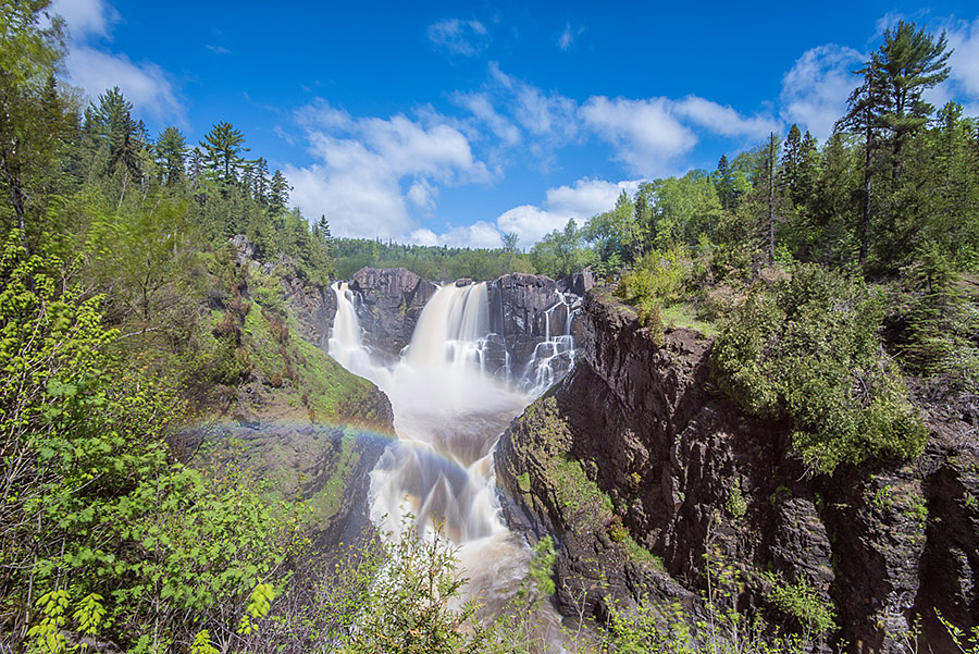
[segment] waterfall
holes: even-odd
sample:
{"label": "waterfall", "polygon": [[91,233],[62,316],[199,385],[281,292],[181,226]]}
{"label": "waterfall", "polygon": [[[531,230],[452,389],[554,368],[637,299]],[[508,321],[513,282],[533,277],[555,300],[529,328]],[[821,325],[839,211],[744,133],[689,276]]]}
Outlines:
{"label": "waterfall", "polygon": [[[555,291],[558,299],[555,303],[545,310],[544,317],[545,336],[543,341],[537,344],[521,378],[521,386],[527,389],[532,396],[540,395],[548,389],[574,365],[575,353],[571,327],[574,316],[580,308],[580,300],[575,296]],[[554,323],[557,318],[560,322],[556,330]]]}
{"label": "waterfall", "polygon": [[388,371],[375,365],[363,343],[362,332],[357,315],[358,296],[350,290],[346,282],[334,282],[331,287],[337,297],[337,309],[331,335],[328,342],[328,352],[345,368],[353,373],[371,380],[380,387],[387,383]]}
{"label": "waterfall", "polygon": [[[538,389],[558,374],[557,360],[570,351],[570,303],[563,295],[547,313],[546,339],[525,373],[531,381],[499,379],[486,370],[487,343],[492,335],[486,283],[441,286],[425,306],[399,362],[389,368],[373,362],[363,342],[357,315],[358,297],[342,282],[331,286],[337,297],[337,311],[328,352],[348,370],[371,380],[389,397],[394,411],[397,440],[386,448],[370,475],[370,515],[382,534],[398,534],[410,514],[423,534],[435,522],[441,522],[444,534],[458,546],[457,556],[469,579],[469,593],[499,607],[527,574],[530,552],[525,542],[504,525],[494,477],[493,450],[505,427],[531,402]],[[552,330],[551,322],[561,312],[563,323]]]}

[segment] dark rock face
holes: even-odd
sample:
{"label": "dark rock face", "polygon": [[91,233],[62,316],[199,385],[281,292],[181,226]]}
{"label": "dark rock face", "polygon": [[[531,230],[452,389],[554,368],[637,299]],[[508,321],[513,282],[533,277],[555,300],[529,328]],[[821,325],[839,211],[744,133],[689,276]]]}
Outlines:
{"label": "dark rock face", "polygon": [[532,361],[535,349],[547,334],[554,335],[565,333],[569,309],[567,305],[554,306],[560,302],[559,292],[565,292],[563,286],[546,276],[521,273],[511,273],[488,283],[487,295],[490,308],[490,330],[500,337],[502,347],[509,353],[511,366],[518,374]]}
{"label": "dark rock face", "polygon": [[[599,289],[588,294],[576,328],[579,362],[554,395],[541,399],[511,425],[497,447],[497,479],[512,501],[506,503],[511,525],[537,535],[552,532],[560,544],[558,587],[601,576],[611,583],[607,590],[598,585],[586,593],[587,608],[600,618],[609,599],[638,598],[645,592],[655,599],[692,603],[693,592],[703,589],[706,551],[735,566],[743,576],[742,606],[764,608],[769,619],[790,630],[800,624],[771,604],[763,572],[772,571],[790,584],[801,577],[836,614],[839,634],[862,651],[896,651],[915,614],[923,618],[926,642],[937,652],[952,651],[932,608],[963,628],[979,623],[979,451],[975,428],[957,416],[938,415],[922,404],[932,441],[918,462],[882,462],[857,468],[840,468],[832,477],[808,475],[802,463],[788,453],[789,425],[748,418],[734,403],[710,392],[708,363],[711,341],[690,330],[672,330],[658,349],[635,319],[633,311]],[[568,511],[569,473],[560,461],[573,461],[607,498],[612,510],[587,508],[585,518]],[[662,568],[636,555],[643,547],[662,561]],[[622,547],[623,528],[641,549]],[[558,597],[563,610],[570,613],[574,597]]]}
{"label": "dark rock face", "polygon": [[397,357],[400,352],[410,341],[413,330],[424,306],[437,290],[436,286],[404,268],[376,269],[365,267],[354,274],[349,287],[360,294],[363,303],[358,307],[358,316],[365,331],[365,342],[376,352],[386,354],[391,357]]}
{"label": "dark rock face", "polygon": [[330,288],[313,285],[307,285],[296,275],[292,275],[282,280],[284,296],[298,323],[301,336],[321,349],[327,349],[331,327],[337,310],[336,297]]}

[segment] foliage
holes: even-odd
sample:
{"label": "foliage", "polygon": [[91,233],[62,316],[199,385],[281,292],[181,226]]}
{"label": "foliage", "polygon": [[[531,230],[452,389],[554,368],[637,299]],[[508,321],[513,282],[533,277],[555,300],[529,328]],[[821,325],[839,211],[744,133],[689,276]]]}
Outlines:
{"label": "foliage", "polygon": [[536,272],[558,279],[582,270],[592,262],[591,253],[583,247],[583,233],[577,226],[574,220],[569,220],[564,229],[552,231],[532,247],[530,257]]}
{"label": "foliage", "polygon": [[[0,254],[0,313],[3,317],[0,362],[7,382],[0,393],[0,424],[4,462],[5,501],[1,518],[0,588],[5,622],[30,626],[35,636],[48,643],[71,616],[76,629],[149,651],[191,636],[187,630],[203,623],[227,633],[236,619],[227,614],[260,580],[281,578],[286,555],[299,544],[300,506],[270,505],[253,490],[245,475],[233,469],[216,469],[208,475],[171,462],[161,434],[180,409],[176,398],[129,361],[119,359],[109,347],[118,334],[102,325],[98,298],[81,300],[76,289],[64,286],[65,264],[42,252],[28,257],[15,231]],[[47,597],[39,616],[28,610],[33,594]]]}
{"label": "foliage", "polygon": [[771,573],[766,573],[765,578],[769,586],[764,597],[782,612],[793,617],[801,627],[804,640],[818,637],[836,629],[835,616],[835,609],[821,598],[801,575],[793,584],[789,584]]}
{"label": "foliage", "polygon": [[791,277],[754,285],[742,306],[733,312],[725,323],[711,356],[711,367],[720,387],[751,413],[791,421],[793,448],[806,462],[822,472],[831,472],[840,463],[858,463],[874,457],[913,457],[921,453],[926,433],[917,412],[909,403],[897,366],[882,353],[877,335],[883,315],[881,297],[863,283],[813,265],[799,265]]}
{"label": "foliage", "polygon": [[741,489],[740,479],[736,478],[732,485],[727,499],[725,503],[725,507],[729,515],[734,518],[740,518],[744,516],[747,510],[747,504],[743,496]]}
{"label": "foliage", "polygon": [[533,268],[529,256],[516,251],[514,242],[511,249],[488,249],[452,248],[445,246],[404,245],[364,239],[338,238],[334,244],[333,254],[336,259],[336,275],[342,279],[349,279],[356,271],[365,266],[383,268],[404,267],[424,278],[435,281],[451,281],[461,278],[471,278],[475,280],[491,280],[509,272],[531,272]]}

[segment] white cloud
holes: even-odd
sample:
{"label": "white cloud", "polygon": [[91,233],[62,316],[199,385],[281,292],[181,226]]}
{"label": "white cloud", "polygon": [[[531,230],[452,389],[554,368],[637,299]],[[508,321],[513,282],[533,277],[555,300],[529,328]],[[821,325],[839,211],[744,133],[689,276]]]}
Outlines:
{"label": "white cloud", "polygon": [[779,130],[780,126],[779,122],[771,117],[763,116],[745,117],[729,106],[724,106],[692,94],[680,101],[676,102],[674,106],[676,113],[708,129],[713,132],[726,137],[747,137],[753,139],[761,139],[766,137],[773,131]]}
{"label": "white cloud", "polygon": [[219,55],[223,55],[230,54],[231,50],[223,46],[210,44],[207,44],[205,47],[213,53]]}
{"label": "white cloud", "polygon": [[410,242],[417,245],[428,246],[435,246],[439,245],[438,236],[430,229],[422,228],[424,229],[418,229],[412,232],[409,237]]}
{"label": "white cloud", "polygon": [[321,100],[296,111],[297,122],[305,129],[310,151],[320,162],[304,168],[288,167],[284,171],[293,186],[292,201],[309,217],[326,214],[336,234],[344,236],[400,238],[414,227],[406,202],[428,212],[434,208],[440,185],[489,181],[489,174],[484,164],[473,156],[468,139],[445,119],[429,111],[422,120],[412,120],[401,114],[385,119],[373,117],[355,118]]}
{"label": "white cloud", "polygon": [[822,141],[832,133],[835,121],[844,115],[848,95],[860,82],[851,72],[860,66],[866,57],[855,49],[829,43],[806,51],[783,77],[781,96],[782,116],[786,122],[797,123]]}
{"label": "white cloud", "polygon": [[577,122],[575,118],[576,104],[573,100],[556,93],[546,94],[536,87],[526,84],[520,84],[516,96],[515,118],[524,128],[537,135],[554,135],[564,140],[572,139],[577,131]]}
{"label": "white cloud", "polygon": [[493,225],[485,221],[478,221],[472,225],[455,227],[450,229],[444,234],[439,236],[439,244],[444,244],[454,247],[489,248],[496,248],[501,246],[501,233]]}
{"label": "white cloud", "polygon": [[67,25],[69,38],[73,41],[80,41],[89,36],[107,36],[109,25],[117,20],[118,16],[115,11],[101,0],[54,0],[48,10],[52,14],[56,14],[63,17]]}
{"label": "white cloud", "polygon": [[575,38],[584,32],[584,27],[572,28],[571,23],[566,23],[565,27],[558,39],[557,42],[558,47],[563,51],[569,50],[574,44]]}
{"label": "white cloud", "polygon": [[506,146],[513,146],[521,141],[521,131],[508,119],[495,110],[488,95],[484,93],[472,93],[466,94],[458,93],[453,96],[455,103],[471,112],[476,119],[487,126],[496,137]]}
{"label": "white cloud", "polygon": [[565,185],[547,190],[546,195],[546,206],[552,211],[580,221],[586,220],[597,214],[612,209],[623,189],[632,196],[638,189],[641,180],[621,181],[616,183],[603,180],[585,178],[577,180],[572,186]]}
{"label": "white cloud", "polygon": [[137,113],[160,119],[176,119],[178,123],[185,124],[184,111],[167,73],[159,66],[151,62],[134,63],[125,54],[114,54],[88,44],[89,40],[109,36],[109,26],[119,18],[114,9],[102,0],[55,0],[50,7],[50,13],[61,15],[65,19],[69,35],[65,67],[65,74],[68,82],[83,89],[92,101],[113,86],[118,86],[126,97],[132,102]]}
{"label": "white cloud", "polygon": [[497,226],[500,232],[514,232],[518,234],[521,247],[528,248],[552,231],[564,228],[572,218],[580,226],[595,215],[613,208],[620,194],[624,190],[631,195],[638,189],[640,180],[631,180],[616,182],[584,178],[576,181],[571,185],[564,185],[547,190],[543,208],[535,205],[520,205],[505,212],[496,219]]}
{"label": "white cloud", "polygon": [[670,159],[690,151],[698,141],[693,131],[679,122],[672,112],[671,102],[665,98],[653,98],[645,100],[634,100],[619,98],[611,100],[605,96],[591,97],[581,108],[579,112],[586,124],[605,140],[617,148],[617,156],[633,172],[643,175],[651,176],[662,173]]}
{"label": "white cloud", "polygon": [[451,18],[434,23],[428,27],[427,34],[430,41],[438,48],[457,55],[472,56],[476,55],[483,51],[489,44],[489,33],[483,24],[476,20],[463,20],[456,18]]}
{"label": "white cloud", "polygon": [[326,166],[316,164],[302,168],[286,165],[283,171],[293,189],[290,195],[292,204],[301,208],[306,217],[314,220],[324,214],[330,222],[332,232],[338,236],[395,238],[401,236],[412,226],[396,181],[384,176],[364,176],[355,171],[338,171]]}
{"label": "white cloud", "polygon": [[979,99],[979,17],[970,23],[963,21],[948,26],[947,33],[949,45],[954,50],[948,62],[951,67],[950,78],[973,100]]}
{"label": "white cloud", "polygon": [[467,226],[452,226],[439,235],[427,228],[415,229],[409,236],[409,241],[414,244],[429,246],[441,246],[479,248],[497,248],[501,246],[501,232],[493,225],[485,221],[479,221]]}
{"label": "white cloud", "polygon": [[518,234],[520,247],[528,247],[553,230],[563,228],[571,217],[545,210],[533,205],[520,205],[505,212],[498,217],[496,222],[500,230],[504,232],[514,232]]}
{"label": "white cloud", "polygon": [[135,64],[124,55],[115,55],[81,45],[71,45],[65,60],[65,67],[69,83],[82,88],[92,100],[108,89],[118,85],[126,98],[132,102],[137,113],[152,116],[159,119],[174,117],[183,123],[183,109],[165,72],[158,66],[150,62]]}

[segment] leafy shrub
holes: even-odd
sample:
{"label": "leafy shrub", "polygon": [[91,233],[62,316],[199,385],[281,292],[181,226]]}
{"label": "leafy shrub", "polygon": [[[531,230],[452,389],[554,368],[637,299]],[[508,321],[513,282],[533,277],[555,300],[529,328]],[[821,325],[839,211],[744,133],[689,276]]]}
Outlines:
{"label": "leafy shrub", "polygon": [[634,269],[623,273],[615,292],[616,296],[632,304],[639,304],[644,300],[652,299],[660,304],[668,304],[678,301],[682,295],[691,264],[687,255],[687,247],[677,246],[663,252],[655,251],[648,252]]}
{"label": "leafy shrub", "polygon": [[793,617],[799,624],[807,640],[821,635],[836,629],[834,607],[820,598],[818,594],[803,577],[799,577],[794,584],[789,584],[771,573],[765,573],[765,579],[771,585],[765,595],[766,599],[782,612]]}
{"label": "leafy shrub", "polygon": [[884,314],[880,296],[862,282],[814,265],[800,264],[791,277],[756,283],[743,304],[731,313],[711,354],[711,367],[718,385],[745,409],[755,415],[792,421],[792,446],[809,465],[829,474],[842,462],[857,463],[876,457],[913,457],[922,453],[926,430],[910,402],[898,367],[884,355],[877,334]]}

